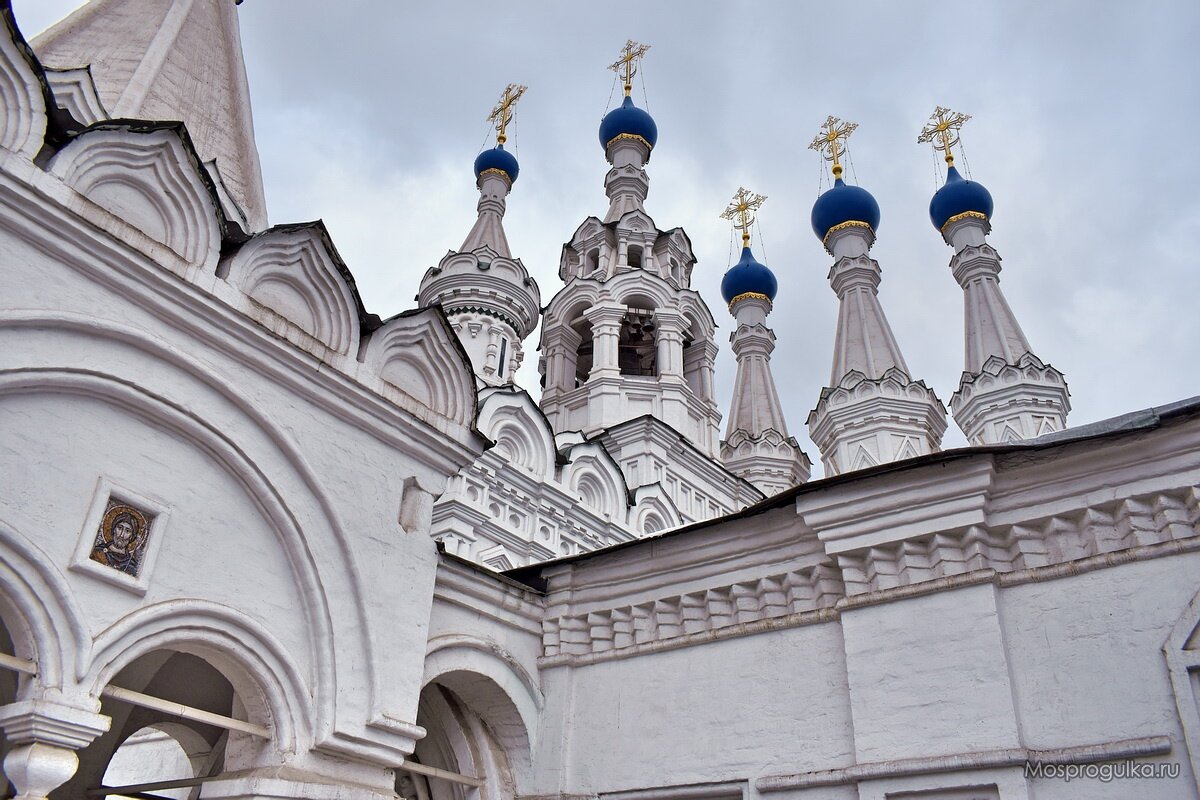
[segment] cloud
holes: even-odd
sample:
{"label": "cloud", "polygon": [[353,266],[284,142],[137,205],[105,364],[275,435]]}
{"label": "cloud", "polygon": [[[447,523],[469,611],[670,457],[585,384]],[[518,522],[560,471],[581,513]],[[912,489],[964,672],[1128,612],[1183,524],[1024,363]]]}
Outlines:
{"label": "cloud", "polygon": [[[604,212],[604,159],[594,131],[614,86],[606,67],[629,36],[653,45],[636,92],[660,124],[647,206],[660,228],[685,227],[700,256],[694,282],[719,319],[719,397],[727,407],[734,370],[726,339],[731,328],[717,288],[730,259],[729,228],[717,216],[739,184],[768,195],[757,253],[780,277],[775,374],[791,427],[815,461],[818,454],[804,436],[804,419],[828,381],[837,302],[825,279],[831,261],[812,235],[807,218],[819,186],[819,161],[805,146],[828,113],[861,123],[851,143],[852,177],[878,197],[884,215],[873,254],[884,268],[880,297],[910,368],[948,402],[962,371],[962,299],[946,265],[952,255],[926,217],[938,161],[915,137],[935,103],[975,115],[962,134],[971,171],[997,199],[991,242],[1005,259],[1001,285],[1038,354],[1068,375],[1076,425],[1200,392],[1192,365],[1200,332],[1194,247],[1200,227],[1200,151],[1192,142],[1200,113],[1200,71],[1193,44],[1200,36],[1200,5],[1187,0],[1149,4],[879,2],[852,4],[657,2],[601,14],[585,4],[522,1],[412,4],[362,0],[333,5],[315,0],[248,0],[239,8],[270,212],[274,223],[322,216],[360,283],[369,310],[387,315],[410,305],[423,270],[460,243],[474,219],[476,196],[469,165],[489,134],[484,118],[507,81],[527,83],[512,141],[523,167],[505,219],[511,245],[540,283],[544,303],[561,287],[556,275],[561,246],[586,215]],[[16,0],[17,20],[30,35],[77,4],[52,0]],[[952,425],[947,445],[963,443]]]}

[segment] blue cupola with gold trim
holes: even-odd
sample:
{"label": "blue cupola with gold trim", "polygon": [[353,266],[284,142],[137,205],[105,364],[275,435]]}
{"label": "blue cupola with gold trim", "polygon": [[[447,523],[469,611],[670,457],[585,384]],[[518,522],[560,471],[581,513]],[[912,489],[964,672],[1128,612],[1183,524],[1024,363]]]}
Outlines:
{"label": "blue cupola with gold trim", "polygon": [[993,211],[993,200],[989,192],[982,184],[963,178],[954,165],[952,147],[959,144],[959,132],[964,124],[971,119],[970,115],[959,113],[938,105],[918,137],[918,143],[932,144],[935,150],[941,152],[947,166],[947,175],[945,184],[937,190],[931,200],[929,210],[931,222],[937,230],[944,231],[948,223],[967,216],[972,216],[989,222]]}
{"label": "blue cupola with gold trim", "polygon": [[652,149],[656,143],[658,134],[656,123],[648,112],[635,106],[630,96],[626,96],[619,107],[611,111],[602,119],[599,130],[599,139],[602,147],[607,148],[610,143],[623,136],[638,138],[646,142],[647,146]]}
{"label": "blue cupola with gold trim", "polygon": [[811,222],[813,230],[818,239],[824,241],[829,232],[834,228],[856,222],[868,227],[873,233],[877,231],[880,220],[880,208],[874,197],[866,190],[858,186],[846,184],[840,176],[836,178],[834,187],[822,194],[814,204],[811,215]]}
{"label": "blue cupola with gold trim", "polygon": [[637,66],[650,47],[629,39],[621,52],[621,57],[608,67],[624,80],[624,97],[621,105],[606,114],[601,121],[598,133],[600,144],[611,161],[610,146],[623,139],[630,139],[644,144],[647,149],[642,161],[648,160],[649,153],[656,144],[658,133],[656,123],[648,112],[636,106],[631,98],[632,80],[637,71]]}
{"label": "blue cupola with gold trim", "polygon": [[481,152],[474,161],[474,171],[477,179],[487,172],[501,172],[512,184],[517,179],[519,172],[519,165],[516,157],[504,149],[503,144],[497,144],[495,147]]}
{"label": "blue cupola with gold trim", "polygon": [[990,221],[993,210],[993,199],[988,190],[980,183],[962,178],[955,166],[948,166],[946,183],[932,196],[929,208],[930,218],[934,227],[940,231],[951,221],[966,215],[974,215]]}
{"label": "blue cupola with gold trim", "polygon": [[777,293],[778,287],[777,279],[769,268],[755,259],[750,248],[746,245],[743,249],[740,260],[724,274],[721,284],[721,293],[727,304],[732,304],[735,299],[748,295],[764,297],[769,300],[773,300]]}
{"label": "blue cupola with gold trim", "polygon": [[507,138],[507,128],[512,119],[513,107],[528,88],[523,85],[509,84],[505,89],[500,101],[493,109],[487,120],[494,124],[497,131],[496,146],[480,153],[474,161],[474,171],[478,182],[485,174],[497,174],[505,177],[511,187],[519,175],[519,165],[515,156],[504,148]]}
{"label": "blue cupola with gold trim", "polygon": [[777,279],[768,267],[755,259],[750,247],[750,228],[755,220],[755,213],[767,198],[753,193],[740,186],[731,203],[721,216],[733,223],[734,228],[741,231],[743,248],[740,260],[725,273],[721,285],[721,292],[732,313],[738,301],[749,298],[773,301],[778,289]]}
{"label": "blue cupola with gold trim", "polygon": [[843,170],[841,159],[846,152],[845,142],[857,127],[857,123],[845,122],[830,115],[808,148],[823,154],[825,159],[832,162],[831,170],[834,180],[834,186],[819,196],[812,209],[811,222],[813,230],[818,239],[825,243],[831,231],[853,225],[868,228],[873,238],[880,221],[880,208],[874,197],[862,187],[846,184],[842,178]]}

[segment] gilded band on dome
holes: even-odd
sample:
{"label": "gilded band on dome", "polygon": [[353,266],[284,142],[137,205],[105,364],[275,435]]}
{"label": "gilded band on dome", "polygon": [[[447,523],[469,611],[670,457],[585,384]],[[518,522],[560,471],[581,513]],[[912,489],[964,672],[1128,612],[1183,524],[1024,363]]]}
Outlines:
{"label": "gilded band on dome", "polygon": [[605,146],[606,148],[614,142],[621,140],[632,140],[639,141],[646,145],[648,149],[652,149],[654,145],[644,137],[640,135],[631,133],[620,133],[609,140]]}
{"label": "gilded band on dome", "polygon": [[941,227],[941,231],[944,232],[948,226],[955,222],[969,218],[976,218],[984,221],[985,223],[989,221],[988,215],[978,211],[968,210],[950,217]]}
{"label": "gilded band on dome", "polygon": [[759,299],[764,301],[771,305],[772,301],[768,295],[758,292],[745,292],[735,296],[730,300],[728,305],[731,312],[736,304],[743,300],[752,299]]}
{"label": "gilded band on dome", "polygon": [[513,181],[512,176],[505,170],[493,167],[481,170],[478,176],[481,179],[484,175],[493,174],[501,176],[511,184]]}
{"label": "gilded band on dome", "polygon": [[827,242],[830,235],[841,230],[857,227],[867,228],[874,235],[874,230],[870,223],[858,220],[847,220],[829,228],[822,240],[822,243],[827,245]]}

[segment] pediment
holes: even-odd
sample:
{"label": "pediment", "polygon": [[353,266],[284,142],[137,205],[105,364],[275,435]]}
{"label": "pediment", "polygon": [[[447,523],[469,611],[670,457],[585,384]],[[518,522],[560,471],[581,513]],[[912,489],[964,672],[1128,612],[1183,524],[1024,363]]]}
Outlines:
{"label": "pediment", "polygon": [[253,238],[239,249],[218,271],[227,281],[256,303],[273,311],[334,351],[346,355],[356,355],[359,342],[359,308],[354,295],[341,273],[336,255],[330,250],[322,226],[273,229]]}
{"label": "pediment", "polygon": [[90,68],[86,66],[72,69],[59,69],[49,68],[45,70],[46,78],[52,90],[56,105],[70,114],[73,119],[85,127],[111,118],[101,99]]}
{"label": "pediment", "polygon": [[439,416],[468,427],[474,423],[476,412],[475,377],[468,358],[441,310],[437,308],[424,308],[402,314],[389,320],[371,334],[362,353],[362,371],[381,380],[385,394],[405,405],[405,399],[413,402],[428,415]]}
{"label": "pediment", "polygon": [[50,172],[93,202],[170,249],[189,264],[195,266],[216,265],[221,237],[216,211],[218,202],[201,176],[202,170],[190,145],[185,145],[179,127],[156,127],[141,128],[105,124],[84,132],[59,152],[50,163]]}
{"label": "pediment", "polygon": [[507,461],[533,474],[548,480],[553,479],[556,459],[556,448],[552,430],[547,420],[530,396],[525,391],[494,390],[481,396],[477,425],[480,432],[495,443],[496,452]]}
{"label": "pediment", "polygon": [[0,116],[0,148],[23,155],[31,160],[43,146],[47,123],[46,95],[36,68],[36,59],[14,24],[9,6],[0,15],[4,19],[0,30],[0,100],[6,112]]}

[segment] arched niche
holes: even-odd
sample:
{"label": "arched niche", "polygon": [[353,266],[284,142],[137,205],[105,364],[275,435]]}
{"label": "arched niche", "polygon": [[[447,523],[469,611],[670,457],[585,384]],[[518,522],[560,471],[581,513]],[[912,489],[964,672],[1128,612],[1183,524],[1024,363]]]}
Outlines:
{"label": "arched niche", "polygon": [[627,507],[627,490],[623,474],[607,452],[598,444],[589,442],[572,448],[569,454],[569,463],[563,468],[562,481],[584,504],[593,510],[617,520],[624,519]]}
{"label": "arched niche", "polygon": [[410,409],[426,418],[441,417],[463,426],[472,425],[476,415],[475,378],[469,360],[441,310],[434,308],[409,312],[393,318],[371,334],[363,349],[361,371],[364,377],[373,376],[384,385],[385,393],[398,400],[397,393],[416,404]]}
{"label": "arched niche", "polygon": [[659,483],[639,487],[634,491],[633,506],[630,511],[630,521],[632,529],[640,535],[651,535],[681,525],[684,520],[670,497]]}
{"label": "arched niche", "polygon": [[553,434],[548,423],[527,393],[496,390],[482,396],[477,424],[479,431],[496,443],[495,452],[514,465],[548,480],[554,478],[555,452]]}
{"label": "arched niche", "polygon": [[[264,682],[271,680],[249,652],[251,638],[244,644],[219,639],[212,631],[203,636],[188,628],[186,615],[177,628],[160,631],[158,636],[140,636],[127,629],[127,635],[102,642],[101,660],[114,659],[94,676],[102,701],[101,712],[112,719],[111,729],[79,752],[80,767],[73,778],[56,793],[62,797],[82,797],[101,785],[129,785],[112,780],[134,783],[179,780],[283,763],[286,753],[295,749],[294,728],[289,712],[278,706]],[[266,728],[272,734],[270,739],[149,708],[102,693],[109,685]]]}
{"label": "arched niche", "polygon": [[216,209],[220,205],[202,176],[204,169],[178,126],[166,126],[137,129],[118,123],[100,123],[77,137],[53,157],[48,170],[89,200],[171,250],[190,266],[206,269],[215,268],[219,252],[221,233]]}
{"label": "arched niche", "polygon": [[357,354],[359,343],[359,302],[344,277],[338,256],[332,249],[322,226],[315,224],[310,226],[277,228],[256,236],[220,265],[217,273],[241,291],[253,303],[271,310],[333,351],[345,355]]}
{"label": "arched niche", "polygon": [[13,21],[11,6],[6,5],[0,12],[0,103],[6,111],[0,117],[0,148],[32,158],[42,146],[46,128],[46,98],[36,71],[36,61]]}
{"label": "arched niche", "polygon": [[1176,623],[1163,648],[1184,736],[1196,789],[1200,791],[1200,593],[1198,593]]}
{"label": "arched niche", "polygon": [[[151,724],[135,731],[123,740],[109,760],[102,779],[104,786],[127,786],[172,779],[211,776],[213,768],[219,769],[223,754],[224,740],[219,738],[215,745],[196,729],[184,723],[165,721]],[[196,787],[154,790],[157,796],[174,800],[189,800]]]}
{"label": "arched niche", "polygon": [[513,666],[512,656],[487,643],[460,636],[446,636],[432,642],[418,708],[418,723],[428,731],[409,759],[428,766],[482,779],[485,784],[477,789],[401,769],[397,771],[397,793],[407,797],[413,792],[419,800],[512,800],[527,786],[531,765],[532,741],[542,696],[529,682],[529,676]]}

